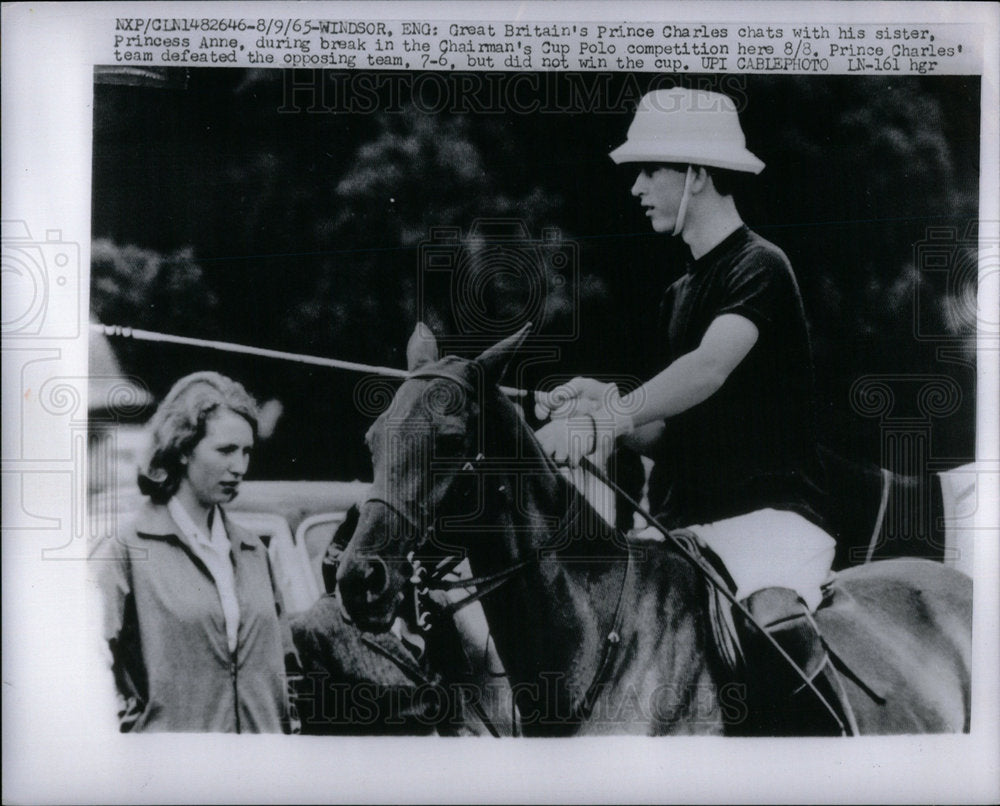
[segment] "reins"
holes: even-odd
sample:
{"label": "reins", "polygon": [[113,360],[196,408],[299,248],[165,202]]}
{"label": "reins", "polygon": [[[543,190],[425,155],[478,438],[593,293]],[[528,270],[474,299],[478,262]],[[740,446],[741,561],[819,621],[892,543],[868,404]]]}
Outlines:
{"label": "reins", "polygon": [[[450,555],[441,558],[433,568],[429,568],[417,554],[431,540],[436,528],[436,520],[422,529],[413,518],[393,503],[381,497],[370,497],[363,502],[382,505],[394,513],[419,535],[415,549],[407,554],[407,561],[412,568],[409,582],[413,585],[418,626],[426,632],[431,626],[427,618],[430,591],[447,591],[472,588],[477,589],[464,597],[445,606],[432,604],[436,614],[448,617],[499,589],[511,578],[529,566],[540,561],[544,547],[540,548],[531,556],[491,574],[467,578],[447,578],[463,560],[462,556]],[[560,522],[551,540],[554,545],[569,531],[576,522],[582,508],[573,505]],[[480,454],[475,458],[476,466],[470,460],[462,469],[473,470],[484,457]]]}
{"label": "reins", "polygon": [[[440,563],[430,572],[412,552],[407,556],[414,570],[410,581],[414,584],[418,595],[428,596],[431,590],[445,591],[474,588],[475,590],[464,597],[445,606],[436,606],[439,615],[450,616],[499,589],[514,576],[531,565],[541,562],[541,554],[546,548],[542,547],[535,550],[533,555],[491,574],[468,578],[445,579],[461,561],[461,558],[448,558]],[[573,507],[562,520],[551,539],[552,544],[557,544],[578,520],[580,507]]]}
{"label": "reins", "polygon": [[[447,578],[465,558],[449,555],[439,559],[433,567],[426,565],[417,555],[432,538],[436,529],[436,520],[421,528],[418,519],[384,497],[372,496],[364,502],[383,506],[390,510],[418,536],[414,548],[406,557],[411,569],[409,581],[412,589],[416,626],[426,633],[433,628],[432,613],[436,619],[451,618],[459,611],[498,591],[511,579],[529,567],[542,561],[546,546],[537,547],[530,556],[491,574],[462,578]],[[602,684],[620,645],[620,633],[626,592],[633,573],[631,551],[627,551],[625,567],[614,610],[602,646],[601,654],[593,679],[579,700],[571,707],[572,721],[583,721],[591,714]],[[550,547],[558,546],[565,535],[574,527],[583,511],[582,497],[574,497],[569,508],[547,542]],[[475,588],[463,597],[444,605],[434,602],[430,595],[432,591],[443,592]],[[465,379],[439,373],[417,373],[409,377],[427,379],[442,378],[456,382],[469,392],[472,388]],[[479,452],[474,459],[466,462],[461,469],[468,471],[476,470],[486,457]]]}

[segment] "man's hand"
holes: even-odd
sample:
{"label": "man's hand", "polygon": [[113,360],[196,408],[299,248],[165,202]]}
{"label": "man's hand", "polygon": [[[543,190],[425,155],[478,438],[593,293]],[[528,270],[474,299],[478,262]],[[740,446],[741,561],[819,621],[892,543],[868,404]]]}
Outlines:
{"label": "man's hand", "polygon": [[548,419],[566,418],[576,415],[591,414],[602,408],[606,408],[610,399],[619,397],[616,385],[601,382],[591,378],[577,377],[549,392],[535,391],[535,415],[540,420]]}
{"label": "man's hand", "polygon": [[[572,467],[578,466],[581,458],[593,454],[598,445],[599,439],[595,420],[591,415],[586,414],[565,418],[555,418],[535,433],[544,451],[548,455],[558,464],[567,464]],[[604,440],[608,439],[605,433]]]}
{"label": "man's hand", "polygon": [[594,461],[599,465],[603,464],[613,449],[617,437],[631,433],[633,429],[631,416],[624,412],[616,385],[603,383],[594,379],[578,377],[548,393],[536,392],[536,414],[541,420],[549,416],[552,421],[539,430],[536,435],[545,451],[555,462],[576,467],[582,457],[596,454]]}

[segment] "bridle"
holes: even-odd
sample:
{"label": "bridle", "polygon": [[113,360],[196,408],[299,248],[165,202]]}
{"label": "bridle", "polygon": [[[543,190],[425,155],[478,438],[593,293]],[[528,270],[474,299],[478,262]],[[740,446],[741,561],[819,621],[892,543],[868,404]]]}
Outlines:
{"label": "bridle", "polygon": [[[408,581],[413,590],[413,601],[417,626],[424,632],[430,631],[433,616],[451,617],[457,612],[499,589],[515,575],[530,566],[541,561],[545,548],[539,548],[530,556],[494,573],[475,577],[457,578],[452,576],[465,557],[457,554],[449,554],[436,558],[431,565],[427,556],[421,554],[424,547],[433,542],[438,526],[437,518],[422,528],[417,521],[400,507],[385,498],[374,496],[366,499],[364,503],[379,504],[392,512],[414,533],[420,534],[414,548],[407,553],[406,559],[411,569]],[[558,545],[578,520],[583,507],[574,502],[560,521],[550,539],[552,546]],[[438,605],[431,597],[431,591],[444,592],[470,588],[477,589],[462,598],[447,605]],[[475,472],[486,458],[479,452],[474,459],[466,461],[461,470],[465,472]]]}
{"label": "bridle", "polygon": [[[420,535],[413,549],[406,556],[411,568],[409,583],[414,589],[414,604],[418,626],[425,632],[429,630],[432,612],[450,617],[456,612],[497,590],[516,574],[540,560],[544,548],[537,549],[533,555],[493,574],[463,579],[446,579],[465,558],[457,555],[445,555],[432,566],[426,565],[419,552],[432,541],[437,528],[437,518],[422,528],[417,519],[386,498],[371,496],[363,502],[378,504],[390,510],[415,533]],[[582,509],[578,499],[574,499],[569,509],[562,518],[550,540],[553,547],[576,524]],[[475,392],[472,384],[462,376],[436,371],[415,371],[407,379],[433,380],[438,379],[454,382],[470,395]],[[445,606],[436,605],[430,597],[431,591],[447,591],[475,587],[476,591],[457,601]],[[461,466],[462,472],[475,472],[487,458],[481,451]]]}
{"label": "bridle", "polygon": [[[435,523],[431,523],[423,531],[415,549],[406,554],[412,572],[407,582],[411,586],[416,624],[422,632],[429,633],[436,621],[453,617],[455,613],[497,591],[512,578],[528,567],[541,562],[546,551],[544,547],[536,549],[531,556],[489,575],[467,578],[447,578],[465,558],[448,554],[431,567],[417,556],[420,548],[430,541],[435,531]],[[581,698],[571,709],[571,721],[581,721],[587,718],[593,709],[602,684],[619,647],[625,595],[632,579],[634,562],[630,550],[627,555],[622,581],[610,627],[606,633],[601,656],[593,679]],[[576,524],[583,509],[580,499],[575,500],[551,537],[552,545],[558,545],[563,536]],[[431,591],[445,591],[476,588],[460,599],[441,606],[431,598]],[[375,503],[386,507],[414,529],[420,529],[415,521],[388,500],[378,497],[370,497],[364,503]],[[477,465],[470,461],[463,466],[463,470],[474,470]],[[485,457],[479,453],[475,460],[478,465]]]}

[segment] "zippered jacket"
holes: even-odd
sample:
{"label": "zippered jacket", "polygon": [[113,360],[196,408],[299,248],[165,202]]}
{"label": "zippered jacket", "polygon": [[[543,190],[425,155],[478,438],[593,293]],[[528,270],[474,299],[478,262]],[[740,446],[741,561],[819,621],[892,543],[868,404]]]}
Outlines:
{"label": "zippered jacket", "polygon": [[289,643],[279,596],[274,588],[267,551],[261,540],[225,517],[225,528],[231,542],[240,619],[236,651],[230,654],[221,600],[212,575],[186,542],[166,507],[146,502],[130,526],[95,553],[93,560],[103,603],[103,632],[109,648],[119,701],[119,720],[121,731],[236,732],[280,732],[288,730],[288,708],[284,652]]}

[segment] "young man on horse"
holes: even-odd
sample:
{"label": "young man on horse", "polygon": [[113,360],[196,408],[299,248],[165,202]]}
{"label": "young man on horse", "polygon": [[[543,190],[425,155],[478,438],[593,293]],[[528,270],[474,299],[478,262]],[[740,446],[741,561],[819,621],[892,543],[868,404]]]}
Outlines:
{"label": "young man on horse", "polygon": [[[624,397],[614,385],[580,377],[540,400],[541,412],[553,415],[537,436],[552,458],[574,464],[610,435],[656,460],[648,491],[653,512],[665,527],[690,529],[721,558],[749,612],[809,676],[846,726],[850,722],[841,705],[842,691],[810,616],[822,601],[821,587],[829,576],[835,545],[817,513],[819,467],[815,450],[812,354],[801,296],[789,261],[781,250],[749,229],[740,218],[731,190],[740,178],[761,173],[764,163],[748,150],[733,100],[706,90],[673,89],[650,92],[641,101],[625,142],[609,154],[616,163],[636,163],[639,172],[632,188],[655,231],[680,237],[691,251],[686,273],[668,288],[661,303],[660,344],[663,370]],[[769,670],[771,687],[783,680],[798,718],[808,722],[820,701],[762,637],[747,629],[744,645],[757,667]]]}

